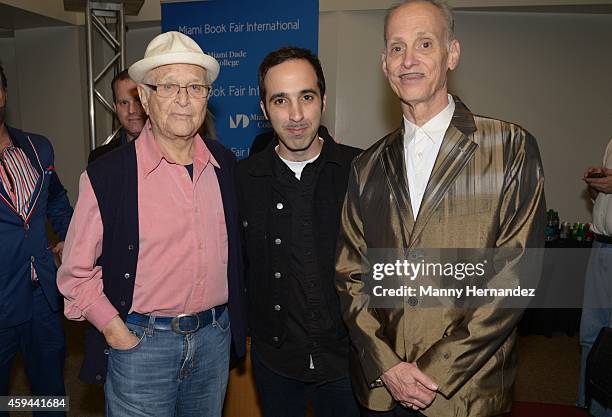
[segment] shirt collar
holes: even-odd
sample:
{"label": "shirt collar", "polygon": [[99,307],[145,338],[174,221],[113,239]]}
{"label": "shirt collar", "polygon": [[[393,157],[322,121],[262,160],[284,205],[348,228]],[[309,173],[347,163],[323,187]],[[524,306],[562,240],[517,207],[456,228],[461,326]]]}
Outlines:
{"label": "shirt collar", "polygon": [[[278,144],[278,140],[275,133],[273,138],[268,144],[265,149],[260,152],[250,155],[248,159],[254,158],[251,161],[258,161],[248,165],[249,173],[255,176],[262,176],[273,175],[274,155],[278,156],[275,149]],[[334,163],[338,165],[342,165],[342,160],[338,151],[340,145],[336,143],[332,137],[328,134],[320,134],[318,137],[324,141],[323,147],[318,159],[323,163]]]}
{"label": "shirt collar", "polygon": [[451,122],[456,107],[453,97],[448,93],[448,104],[444,109],[420,127],[411,122],[403,115],[404,127],[404,147],[407,147],[410,142],[414,139],[417,132],[421,131],[425,134],[424,136],[434,143],[441,142]]}
{"label": "shirt collar", "polygon": [[[150,120],[147,120],[136,142],[138,151],[139,166],[145,178],[151,173],[158,168],[163,160],[171,164],[177,164],[163,155],[159,146],[153,135]],[[211,153],[199,134],[196,134],[193,139],[193,152],[194,180],[198,177],[207,165],[210,163],[216,168],[220,168],[219,164]]]}
{"label": "shirt collar", "polygon": [[277,143],[275,147],[274,148],[274,152],[278,157],[281,161],[291,164],[293,163],[298,164],[303,163],[301,164],[308,165],[306,164],[316,161],[323,154],[323,150],[325,147],[325,140],[319,136],[317,140],[320,140],[322,143],[322,147],[320,152],[315,156],[307,160],[303,161],[294,161],[288,160],[282,157],[278,154],[278,150],[279,146]]}

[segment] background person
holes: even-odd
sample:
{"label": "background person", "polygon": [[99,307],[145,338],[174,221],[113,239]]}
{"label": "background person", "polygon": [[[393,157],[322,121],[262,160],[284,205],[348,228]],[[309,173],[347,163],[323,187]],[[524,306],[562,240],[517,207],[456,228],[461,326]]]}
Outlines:
{"label": "background person", "polygon": [[[8,126],[5,122],[7,99],[7,79],[0,65],[0,336],[0,396],[8,396],[10,372],[17,352],[21,353],[33,396],[65,396],[64,378],[65,344],[64,332],[61,314],[61,298],[56,285],[56,269],[54,253],[61,257],[65,238],[72,213],[67,194],[55,170],[53,148],[48,139],[40,135],[25,132]],[[46,223],[48,219],[61,242],[51,247],[47,238]],[[65,416],[64,412],[45,412],[35,411],[33,416]],[[0,410],[0,416],[8,417],[8,412]]]}
{"label": "background person", "polygon": [[118,120],[121,125],[121,128],[117,136],[108,143],[98,147],[90,152],[88,159],[89,163],[112,150],[138,137],[145,123],[147,116],[141,104],[137,89],[137,85],[130,77],[127,69],[117,74],[111,82],[111,87],[113,94],[113,109]]}
{"label": "background person", "polygon": [[[603,160],[603,167],[588,167],[583,178],[594,201],[593,214],[591,229],[595,234],[585,279],[584,304],[582,311],[580,327],[581,361],[578,406],[586,408],[585,383],[587,359],[594,343],[603,327],[612,327],[612,278],[608,270],[612,265],[612,139],[606,148]],[[595,399],[591,399],[589,410],[590,414],[595,417],[612,417],[612,410]]]}

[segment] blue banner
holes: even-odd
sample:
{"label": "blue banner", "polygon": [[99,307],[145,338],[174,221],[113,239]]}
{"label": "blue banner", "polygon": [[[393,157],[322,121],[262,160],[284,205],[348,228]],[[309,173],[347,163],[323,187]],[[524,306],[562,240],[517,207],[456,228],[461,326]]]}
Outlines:
{"label": "blue banner", "polygon": [[261,112],[257,74],[258,66],[264,57],[270,52],[283,46],[297,46],[307,48],[316,53],[318,45],[318,0],[287,1],[283,0],[207,0],[203,1],[172,3],[162,3],[162,32],[178,31],[190,36],[200,45],[204,52],[216,58],[221,66],[219,78],[215,81],[209,102],[209,108],[214,114],[217,133],[221,142],[233,151],[239,159],[247,157],[250,145],[255,136],[271,128]]}

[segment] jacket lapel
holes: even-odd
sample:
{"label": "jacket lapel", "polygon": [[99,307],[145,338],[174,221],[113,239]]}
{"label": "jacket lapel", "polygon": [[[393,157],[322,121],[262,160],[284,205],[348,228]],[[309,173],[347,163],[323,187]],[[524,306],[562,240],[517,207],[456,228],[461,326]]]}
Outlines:
{"label": "jacket lapel", "polygon": [[19,141],[20,146],[28,158],[33,168],[38,174],[38,178],[29,201],[28,208],[28,218],[35,208],[39,196],[42,190],[45,174],[45,169],[42,164],[40,157],[29,137],[26,137]]}
{"label": "jacket lapel", "polygon": [[449,188],[472,157],[478,145],[472,140],[471,136],[476,129],[472,114],[458,98],[454,98],[456,107],[450,125],[446,132],[426,188],[414,228],[409,246],[414,245],[435,210],[446,194]]}
{"label": "jacket lapel", "polygon": [[[10,197],[7,190],[6,191],[5,185],[0,180],[0,201],[6,205],[10,210],[16,214],[18,214],[17,210]],[[7,126],[11,140],[13,137],[13,129]]]}
{"label": "jacket lapel", "polygon": [[[9,133],[14,145],[22,150],[28,159],[33,168],[38,174],[38,178],[29,201],[28,210],[28,218],[34,209],[37,201],[42,189],[45,173],[40,157],[29,137],[19,130],[7,126]],[[0,199],[11,208],[12,211],[18,214],[17,210],[3,186],[0,186]]]}
{"label": "jacket lapel", "polygon": [[408,247],[414,224],[414,220],[410,200],[410,195],[407,181],[406,168],[403,145],[403,139],[404,131],[402,127],[395,132],[389,137],[387,145],[381,154],[381,161],[389,187],[398,207],[397,207],[400,214],[400,221],[403,227],[404,246]]}
{"label": "jacket lapel", "polygon": [[9,195],[4,187],[4,184],[0,182],[0,201],[4,204],[8,206],[10,210],[16,214],[17,214],[17,212],[16,208],[13,204]]}

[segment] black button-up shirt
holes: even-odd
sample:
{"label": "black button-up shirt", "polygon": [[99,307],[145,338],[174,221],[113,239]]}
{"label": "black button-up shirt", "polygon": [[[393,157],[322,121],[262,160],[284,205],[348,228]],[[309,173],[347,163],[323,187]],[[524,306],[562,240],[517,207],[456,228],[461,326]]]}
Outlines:
{"label": "black button-up shirt", "polygon": [[272,206],[274,210],[281,215],[290,215],[290,240],[281,240],[280,249],[287,257],[288,265],[287,272],[277,279],[287,279],[287,296],[283,305],[275,304],[272,310],[279,315],[284,308],[287,314],[285,340],[280,348],[264,343],[254,343],[258,358],[269,368],[282,375],[306,382],[321,382],[330,381],[347,376],[348,340],[338,340],[336,323],[332,318],[328,309],[324,292],[330,286],[325,286],[323,280],[334,280],[333,275],[322,275],[317,254],[317,243],[314,226],[315,218],[315,190],[321,169],[325,162],[325,152],[303,168],[300,181],[275,152],[273,169],[274,174]]}
{"label": "black button-up shirt", "polygon": [[[241,161],[237,168],[238,197],[245,241],[250,335],[259,359],[271,370],[288,377],[306,382],[322,383],[347,377],[349,373],[348,364],[349,342],[347,329],[341,317],[339,300],[335,287],[335,252],[342,206],[346,192],[351,161],[359,153],[358,149],[335,143],[331,137],[323,136],[324,144],[319,158],[305,167],[299,180],[275,152],[276,143],[272,143],[263,151]],[[314,369],[310,365],[311,355]]]}

